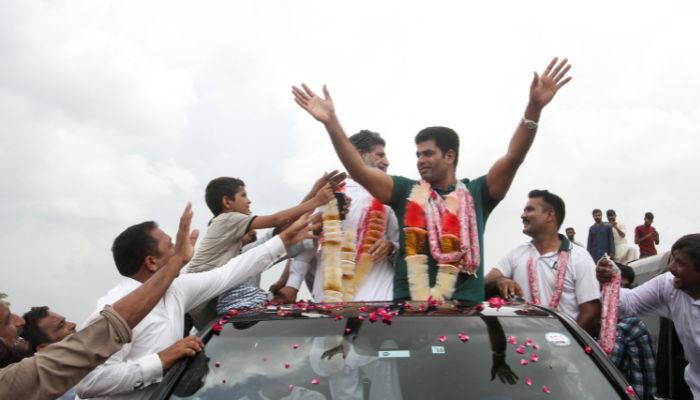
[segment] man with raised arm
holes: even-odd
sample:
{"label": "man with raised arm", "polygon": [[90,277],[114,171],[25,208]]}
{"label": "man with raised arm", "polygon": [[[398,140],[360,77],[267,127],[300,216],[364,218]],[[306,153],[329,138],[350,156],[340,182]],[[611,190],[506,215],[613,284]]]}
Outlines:
{"label": "man with raised arm", "polygon": [[377,199],[393,208],[397,216],[400,228],[400,248],[395,268],[394,299],[425,300],[429,298],[480,301],[484,300],[483,269],[483,232],[488,215],[505,196],[534,139],[542,110],[554,97],[558,90],[570,80],[566,75],[570,68],[566,59],[558,63],[556,57],[549,64],[541,76],[535,73],[530,88],[528,104],[505,154],[493,164],[486,175],[473,179],[456,179],[456,169],[459,153],[459,137],[452,129],[441,127],[428,127],[419,132],[415,139],[418,171],[421,177],[420,181],[398,176],[391,176],[380,170],[366,165],[346,135],[336,115],[333,102],[327,88],[323,86],[324,98],[319,97],[305,85],[292,89],[296,102],[316,119],[324,124],[339,157],[350,175]]}
{"label": "man with raised arm", "polygon": [[[22,340],[18,336],[24,325],[24,320],[11,312],[6,303],[0,302],[0,384],[0,399],[54,399],[62,395],[93,369],[132,340],[132,330],[157,304],[178,274],[180,270],[191,258],[198,235],[198,230],[190,232],[190,225],[192,218],[191,204],[188,204],[181,218],[173,253],[168,262],[140,286],[101,310],[99,317],[83,329],[66,337],[62,341],[46,346],[41,352],[31,357],[21,358],[23,354],[27,354],[27,342]],[[188,355],[194,355],[203,348],[201,341],[193,343],[193,348]]]}

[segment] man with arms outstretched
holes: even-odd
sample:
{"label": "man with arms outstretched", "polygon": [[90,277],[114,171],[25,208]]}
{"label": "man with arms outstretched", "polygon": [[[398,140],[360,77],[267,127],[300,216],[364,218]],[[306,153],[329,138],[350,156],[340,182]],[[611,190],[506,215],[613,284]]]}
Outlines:
{"label": "man with arms outstretched", "polygon": [[317,96],[305,85],[301,88],[293,87],[294,100],[315,118],[324,124],[339,157],[350,175],[377,199],[393,208],[397,216],[400,228],[400,248],[395,268],[394,299],[424,300],[428,298],[482,301],[484,297],[483,278],[483,230],[489,214],[506,194],[534,139],[542,109],[551,101],[559,89],[572,78],[565,76],[570,68],[565,59],[558,63],[554,58],[541,76],[535,73],[531,85],[528,105],[505,154],[493,164],[487,174],[473,180],[456,178],[456,169],[459,153],[459,137],[452,129],[441,127],[430,127],[419,132],[415,139],[418,170],[421,176],[422,182],[399,176],[391,176],[378,169],[367,166],[346,136],[335,112],[333,102],[328,91],[324,85],[324,98]]}

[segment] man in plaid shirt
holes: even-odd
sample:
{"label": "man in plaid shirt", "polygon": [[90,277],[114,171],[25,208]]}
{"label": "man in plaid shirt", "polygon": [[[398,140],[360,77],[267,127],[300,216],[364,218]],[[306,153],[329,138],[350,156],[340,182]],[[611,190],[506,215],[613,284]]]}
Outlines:
{"label": "man in plaid shirt", "polygon": [[[641,399],[651,399],[656,390],[656,381],[655,370],[656,364],[651,335],[646,325],[638,317],[628,317],[618,321],[616,332],[616,343],[612,352],[609,356],[611,360],[622,373]],[[625,288],[632,288],[635,275],[634,270],[629,266],[617,264],[621,271],[621,285]]]}

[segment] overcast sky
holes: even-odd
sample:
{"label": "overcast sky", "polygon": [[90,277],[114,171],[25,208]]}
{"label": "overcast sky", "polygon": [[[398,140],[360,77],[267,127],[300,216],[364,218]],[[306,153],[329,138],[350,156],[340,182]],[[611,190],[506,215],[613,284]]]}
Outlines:
{"label": "overcast sky", "polygon": [[[524,110],[533,70],[541,71],[554,55],[571,59],[573,79],[544,111],[535,143],[506,198],[490,217],[485,237],[486,265],[492,265],[511,248],[527,240],[521,232],[520,214],[530,188],[548,189],[562,196],[567,204],[566,226],[575,226],[580,241],[585,242],[592,208],[613,208],[631,232],[648,210],[655,213],[663,251],[683,234],[698,232],[697,180],[700,124],[700,28],[700,2],[578,2],[574,5],[555,1],[446,2],[360,1],[137,2],[0,0],[0,251],[3,257],[0,291],[8,293],[15,313],[44,304],[80,323],[103,294],[119,280],[109,249],[114,237],[129,225],[153,218],[173,236],[181,209],[189,199],[195,206],[194,226],[204,230],[210,214],[203,201],[204,186],[215,176],[236,176],[246,181],[254,214],[266,214],[295,204],[323,171],[341,167],[323,128],[293,102],[289,86],[305,81],[315,90],[327,82],[346,132],[372,128],[386,138],[391,173],[416,177],[413,136],[425,126],[442,125],[454,128],[462,138],[458,176],[480,176],[503,154]],[[274,280],[276,271],[264,275],[264,286]]]}

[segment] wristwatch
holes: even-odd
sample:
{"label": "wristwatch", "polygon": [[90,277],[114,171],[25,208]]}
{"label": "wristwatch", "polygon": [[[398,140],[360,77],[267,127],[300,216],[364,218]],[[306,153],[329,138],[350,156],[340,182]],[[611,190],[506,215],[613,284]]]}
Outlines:
{"label": "wristwatch", "polygon": [[531,130],[534,130],[538,128],[538,124],[536,121],[530,120],[526,118],[523,116],[521,120],[521,123]]}

